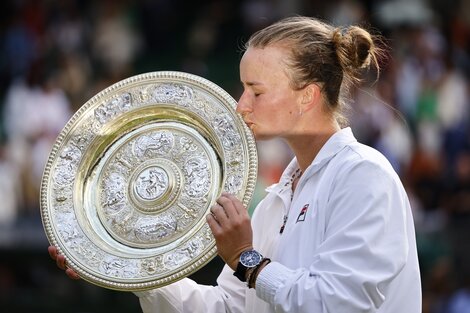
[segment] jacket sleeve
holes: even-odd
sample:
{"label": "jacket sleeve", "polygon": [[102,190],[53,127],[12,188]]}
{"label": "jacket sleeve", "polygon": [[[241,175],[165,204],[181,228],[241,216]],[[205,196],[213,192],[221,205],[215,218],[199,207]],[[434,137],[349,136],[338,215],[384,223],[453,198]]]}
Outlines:
{"label": "jacket sleeve", "polygon": [[[309,265],[304,268],[291,269],[277,262],[272,262],[261,271],[256,282],[256,294],[274,307],[276,312],[375,312],[385,300],[390,284],[403,268],[408,257],[408,236],[406,228],[406,210],[410,209],[408,200],[402,186],[395,173],[371,162],[358,162],[348,165],[347,169],[341,169],[332,181],[325,207],[325,226],[323,240]],[[303,239],[304,244],[308,244],[308,240]]]}
{"label": "jacket sleeve", "polygon": [[181,280],[170,285],[148,291],[139,292],[135,292],[139,299],[143,313],[158,313],[162,312],[169,313],[191,313],[195,312],[208,313],[217,313],[221,312],[240,313],[244,311],[244,288],[243,284],[233,277],[231,269],[225,266],[217,280],[218,286],[212,286],[200,285],[193,281],[187,278]]}

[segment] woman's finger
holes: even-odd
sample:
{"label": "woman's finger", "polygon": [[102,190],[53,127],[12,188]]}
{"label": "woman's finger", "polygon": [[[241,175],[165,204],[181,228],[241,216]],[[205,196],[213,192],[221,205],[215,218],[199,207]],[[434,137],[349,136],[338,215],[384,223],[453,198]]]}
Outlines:
{"label": "woman's finger", "polygon": [[56,260],[57,258],[57,250],[55,246],[49,246],[48,248],[48,252],[50,256],[53,260]]}
{"label": "woman's finger", "polygon": [[60,269],[65,270],[66,270],[66,261],[64,256],[62,255],[57,255],[56,262],[57,265]]}
{"label": "woman's finger", "polygon": [[76,280],[80,279],[80,277],[76,272],[69,268],[67,268],[65,272],[68,277],[74,280]]}

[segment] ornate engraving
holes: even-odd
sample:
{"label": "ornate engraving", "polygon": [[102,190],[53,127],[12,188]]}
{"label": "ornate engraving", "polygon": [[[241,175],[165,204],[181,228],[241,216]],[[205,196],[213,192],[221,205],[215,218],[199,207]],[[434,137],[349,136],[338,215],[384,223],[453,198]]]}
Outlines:
{"label": "ornate engraving", "polygon": [[77,246],[82,248],[80,251],[80,253],[87,262],[87,263],[90,267],[95,268],[99,267],[100,264],[104,257],[104,254],[100,251],[95,249],[97,248],[89,242],[85,242]]}
{"label": "ornate engraving", "polygon": [[143,103],[147,103],[151,98],[151,93],[150,95],[148,86],[147,88],[143,87],[145,88],[140,88],[139,93],[139,97],[138,95],[139,100]]}
{"label": "ornate engraving", "polygon": [[56,215],[56,219],[57,223],[61,225],[59,232],[62,238],[66,243],[75,239],[81,236],[80,232],[79,231],[75,226],[73,222],[74,218],[74,214],[70,212],[62,212]]}
{"label": "ornate engraving", "polygon": [[[103,157],[107,160],[103,171],[100,192],[100,196],[102,209],[98,208],[98,213],[105,227],[113,237],[124,244],[139,247],[144,245],[157,246],[178,238],[189,228],[193,225],[208,204],[207,199],[203,197],[209,192],[211,184],[211,167],[209,163],[207,152],[201,147],[201,142],[185,134],[177,127],[170,130],[154,131],[150,129],[137,135],[129,135],[129,140],[124,140],[122,145],[108,156]],[[200,199],[191,203],[191,208],[181,213],[176,204],[173,208],[172,204],[182,190],[189,196]],[[182,179],[186,183],[181,185]]]}
{"label": "ornate engraving", "polygon": [[212,124],[215,130],[219,137],[222,141],[223,146],[226,148],[231,149],[237,146],[240,142],[240,137],[236,131],[233,125],[233,121],[230,117],[226,115],[216,116]]}
{"label": "ornate engraving", "polygon": [[155,88],[154,93],[154,98],[156,102],[163,103],[172,103],[179,104],[185,106],[190,106],[193,100],[193,92],[192,88],[184,85],[176,84],[161,84]]}
{"label": "ornate engraving", "polygon": [[59,157],[56,168],[55,175],[55,180],[58,185],[64,185],[72,183],[75,177],[76,169],[81,157],[81,151],[77,147],[69,145],[70,146],[65,147]]}
{"label": "ornate engraving", "polygon": [[191,139],[187,137],[181,137],[180,140],[180,144],[183,152],[193,152],[197,150],[197,146],[192,139]]}
{"label": "ornate engraving", "polygon": [[82,151],[85,151],[93,140],[97,133],[98,126],[95,119],[91,116],[84,121],[82,126],[77,129],[74,133],[70,141],[72,145],[73,145]]}
{"label": "ornate engraving", "polygon": [[168,284],[201,267],[216,254],[215,241],[204,217],[220,192],[217,188],[242,196],[245,206],[251,196],[256,174],[256,148],[250,133],[234,110],[236,102],[219,88],[201,78],[186,73],[170,72],[157,72],[140,75],[114,84],[88,101],[74,116],[62,131],[48,160],[41,188],[41,212],[46,233],[51,243],[58,246],[67,258],[68,265],[88,281],[104,287],[129,291],[149,289]]}
{"label": "ornate engraving", "polygon": [[103,195],[105,196],[102,203],[103,206],[112,207],[119,203],[124,202],[125,198],[126,179],[118,173],[111,173],[104,181],[103,191],[104,191]]}
{"label": "ornate engraving", "polygon": [[164,239],[174,234],[177,230],[177,222],[175,218],[170,215],[161,216],[157,219],[151,218],[142,218],[138,220],[134,229],[134,233],[137,240],[138,240],[142,243],[148,242],[152,242]]}
{"label": "ornate engraving", "polygon": [[163,131],[165,132],[156,132],[149,135],[140,136],[136,141],[134,145],[133,150],[134,155],[140,158],[144,156],[150,156],[163,155],[167,154],[172,148],[174,144],[174,139],[173,135],[169,132]]}
{"label": "ornate engraving", "polygon": [[198,215],[198,213],[196,209],[197,205],[193,206],[191,207],[193,208],[189,208],[182,203],[178,203],[178,207],[181,208],[184,213],[183,217],[188,220],[195,219]]}
{"label": "ornate engraving", "polygon": [[199,238],[195,238],[189,242],[182,247],[176,250],[172,253],[166,254],[164,261],[167,267],[172,269],[182,265],[193,259],[202,252],[203,245]]}
{"label": "ornate engraving", "polygon": [[141,275],[144,276],[153,275],[157,273],[158,272],[163,272],[166,268],[164,265],[163,260],[161,256],[157,256],[156,258],[146,259],[142,260],[141,265]]}
{"label": "ornate engraving", "polygon": [[100,263],[100,270],[105,274],[114,277],[127,278],[131,278],[135,276],[138,272],[137,267],[134,261],[126,260],[121,258],[111,257],[107,257]]}
{"label": "ornate engraving", "polygon": [[242,177],[241,177],[237,175],[233,175],[228,177],[226,183],[225,188],[227,191],[228,192],[236,195],[241,188],[242,184]]}
{"label": "ornate engraving", "polygon": [[200,157],[193,157],[188,160],[185,164],[183,169],[187,180],[187,184],[185,186],[185,190],[187,194],[193,197],[202,197],[208,192],[210,183],[210,174],[208,164],[204,158]]}
{"label": "ornate engraving", "polygon": [[131,108],[131,95],[128,93],[124,93],[102,105],[95,109],[94,113],[97,120],[102,124],[104,124],[120,114],[127,111]]}
{"label": "ornate engraving", "polygon": [[135,191],[138,196],[145,200],[153,200],[157,199],[168,189],[169,179],[168,175],[162,168],[157,166],[153,166],[145,169],[138,175],[137,180],[135,185]]}
{"label": "ornate engraving", "polygon": [[65,202],[68,200],[70,200],[72,196],[72,191],[70,187],[66,186],[60,186],[62,187],[57,187],[57,189],[55,191],[55,199],[57,203],[57,204]]}

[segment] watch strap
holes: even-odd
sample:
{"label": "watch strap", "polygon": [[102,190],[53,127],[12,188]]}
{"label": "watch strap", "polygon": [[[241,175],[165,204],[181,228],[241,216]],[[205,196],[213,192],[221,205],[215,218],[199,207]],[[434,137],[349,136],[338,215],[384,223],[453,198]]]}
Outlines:
{"label": "watch strap", "polygon": [[238,261],[237,267],[234,273],[232,274],[235,276],[241,281],[244,282],[246,282],[246,272],[247,268],[244,266],[239,262]]}

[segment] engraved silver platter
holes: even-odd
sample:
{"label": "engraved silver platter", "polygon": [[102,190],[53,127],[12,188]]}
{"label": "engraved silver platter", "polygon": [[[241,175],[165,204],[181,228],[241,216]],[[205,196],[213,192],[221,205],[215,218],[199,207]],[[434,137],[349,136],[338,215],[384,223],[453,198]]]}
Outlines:
{"label": "engraved silver platter", "polygon": [[105,288],[127,291],[145,290],[166,285],[185,277],[207,264],[216,254],[215,241],[205,219],[216,198],[224,191],[234,194],[247,206],[253,194],[257,172],[257,152],[252,133],[235,110],[236,102],[222,89],[210,81],[188,73],[167,71],[142,74],[118,82],[99,93],[83,105],[70,120],[57,138],[46,165],[42,181],[40,197],[42,222],[49,241],[65,256],[67,264],[85,280]]}

